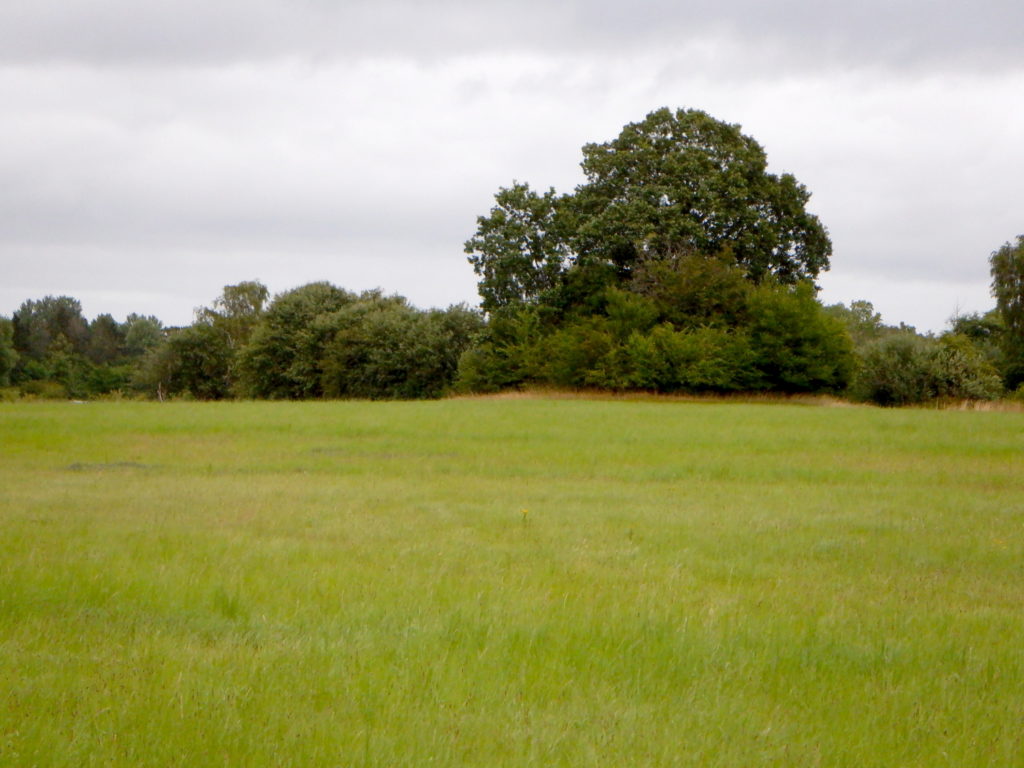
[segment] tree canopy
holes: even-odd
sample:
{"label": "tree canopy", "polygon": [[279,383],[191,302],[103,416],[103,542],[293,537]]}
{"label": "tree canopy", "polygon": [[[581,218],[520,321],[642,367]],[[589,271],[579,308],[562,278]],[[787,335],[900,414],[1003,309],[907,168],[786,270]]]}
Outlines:
{"label": "tree canopy", "polygon": [[990,255],[990,265],[992,280],[992,292],[996,300],[997,310],[1002,320],[1004,347],[1006,355],[1006,383],[1011,389],[1024,383],[1024,235],[1019,235],[1015,243],[1008,242]]}
{"label": "tree canopy", "polygon": [[586,180],[571,194],[559,195],[552,189],[539,194],[522,182],[499,190],[489,215],[478,217],[477,232],[464,246],[478,276],[483,309],[490,312],[510,304],[537,302],[570,279],[573,268],[607,267],[605,280],[627,281],[643,262],[693,252],[712,256],[728,251],[748,278],[755,283],[770,278],[787,285],[814,278],[829,266],[831,243],[824,225],[805,208],[811,194],[790,174],[769,174],[764,149],[737,126],[721,122],[701,111],[663,108],[649,114],[644,121],[628,124],[614,141],[584,145],[582,165]]}
{"label": "tree canopy", "polygon": [[479,344],[465,357],[460,380],[468,389],[493,389],[533,382],[560,386],[669,391],[773,390],[790,392],[842,390],[854,370],[850,337],[841,321],[824,313],[811,282],[829,263],[831,244],[823,224],[805,209],[810,193],[791,176],[769,174],[764,149],[739,129],[699,111],[661,109],[628,126],[612,141],[583,146],[584,182],[570,194],[534,191],[523,182],[499,190],[489,215],[477,218],[477,232],[464,246],[478,276],[482,306],[492,319]]}

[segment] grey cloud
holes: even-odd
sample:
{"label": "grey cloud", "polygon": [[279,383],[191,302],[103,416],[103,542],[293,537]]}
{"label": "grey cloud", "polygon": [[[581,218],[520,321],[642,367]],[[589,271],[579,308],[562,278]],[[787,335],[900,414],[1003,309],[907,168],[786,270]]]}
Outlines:
{"label": "grey cloud", "polygon": [[[614,137],[622,125],[661,105],[698,107],[733,123],[764,144],[774,171],[791,171],[813,192],[812,207],[831,229],[836,251],[826,286],[853,285],[832,300],[888,296],[887,319],[938,328],[966,285],[984,308],[987,254],[1021,229],[1018,185],[1024,112],[1019,100],[1024,74],[1015,34],[1024,25],[1017,4],[852,3],[746,2],[740,4],[568,2],[316,2],[312,0],[180,0],[174,3],[117,0],[7,1],[0,10],[0,256],[6,276],[0,287],[0,314],[9,314],[24,299],[62,291],[89,300],[96,311],[152,311],[177,323],[230,282],[259,277],[277,291],[319,278],[357,289],[379,285],[427,306],[475,298],[474,279],[461,248],[497,187],[517,179],[566,191],[579,182],[579,146]],[[926,274],[944,288],[922,283],[901,306],[898,285]]]}
{"label": "grey cloud", "polygon": [[98,66],[119,64],[198,65],[279,57],[299,57],[313,60],[373,56],[409,56],[432,59],[492,51],[617,55],[672,50],[695,40],[724,40],[760,56],[759,66],[837,66],[1017,68],[1024,63],[1018,36],[1024,25],[1024,5],[1014,0],[979,2],[916,0],[842,0],[746,0],[739,2],[648,0],[629,4],[616,0],[582,0],[554,3],[547,0],[447,1],[377,0],[220,0],[214,3],[203,0],[79,0],[72,2],[13,0],[0,8],[0,61],[74,61]]}

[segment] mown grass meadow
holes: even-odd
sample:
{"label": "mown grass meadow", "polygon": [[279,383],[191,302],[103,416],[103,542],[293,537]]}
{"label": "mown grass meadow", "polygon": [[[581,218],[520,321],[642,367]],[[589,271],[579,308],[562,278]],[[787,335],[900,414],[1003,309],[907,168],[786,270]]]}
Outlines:
{"label": "mown grass meadow", "polygon": [[1012,766],[1024,761],[1024,414],[775,405],[539,399],[417,402],[0,404],[0,764],[18,766],[368,766],[475,765],[486,766]]}

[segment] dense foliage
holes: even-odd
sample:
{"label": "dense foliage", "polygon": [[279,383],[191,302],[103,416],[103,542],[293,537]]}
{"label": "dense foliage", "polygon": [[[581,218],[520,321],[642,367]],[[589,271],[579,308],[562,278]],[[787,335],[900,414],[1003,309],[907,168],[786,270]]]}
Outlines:
{"label": "dense foliage", "polygon": [[122,324],[108,314],[100,314],[91,323],[84,317],[79,300],[65,296],[48,296],[41,299],[25,301],[9,320],[0,317],[0,386],[16,385],[20,393],[39,397],[78,398],[128,389],[134,371],[145,353],[161,340],[162,326],[156,318],[131,315]]}
{"label": "dense foliage", "polygon": [[267,288],[254,280],[224,287],[222,295],[195,313],[195,321],[187,327],[165,329],[157,318],[132,314],[122,323],[102,314],[90,323],[82,316],[79,301],[69,297],[47,297],[38,301],[26,301],[12,319],[0,318],[0,387],[15,387],[15,395],[48,398],[78,398],[137,393],[158,399],[181,397],[208,400],[242,397],[298,399],[316,397],[402,398],[439,397],[449,390],[456,375],[459,357],[484,326],[480,313],[463,306],[425,311],[412,307],[404,298],[373,291],[355,294],[325,282],[313,283],[283,293],[270,302]]}
{"label": "dense foliage", "polygon": [[696,111],[661,109],[626,127],[614,141],[584,146],[582,166],[587,180],[571,194],[536,193],[523,183],[499,190],[490,215],[479,217],[476,235],[465,244],[469,260],[480,277],[479,292],[492,321],[480,345],[463,359],[459,384],[468,390],[488,390],[529,383],[667,392],[761,390],[792,392],[842,391],[854,369],[850,342],[842,324],[822,311],[810,281],[827,266],[831,247],[825,228],[805,207],[810,195],[791,175],[770,175],[764,150],[738,128]]}
{"label": "dense foliage", "polygon": [[616,280],[624,282],[647,262],[692,252],[712,257],[728,249],[745,275],[756,283],[770,277],[786,285],[814,278],[830,264],[831,244],[823,224],[805,209],[810,193],[790,175],[768,174],[765,150],[736,126],[723,123],[700,111],[659,109],[640,122],[627,125],[615,140],[584,146],[582,166],[586,179],[572,194],[536,193],[525,183],[498,190],[490,215],[479,217],[477,233],[465,244],[469,259],[479,277],[483,309],[489,312],[518,303],[551,302],[551,292],[563,291],[581,278],[572,272],[610,266]]}
{"label": "dense foliage", "polygon": [[375,398],[404,398],[437,397],[446,391],[454,379],[459,357],[483,324],[479,314],[461,305],[427,312],[411,307],[403,297],[383,295],[376,291],[353,294],[326,283],[312,283],[277,296],[255,329],[250,343],[241,352],[239,360],[241,375],[240,392],[247,396],[267,398],[348,397]]}
{"label": "dense foliage", "polygon": [[768,280],[756,286],[745,278],[741,267],[724,259],[692,254],[651,266],[626,288],[613,284],[588,297],[585,309],[569,307],[565,312],[549,306],[525,305],[495,312],[480,344],[463,357],[459,383],[468,390],[487,391],[526,384],[681,392],[775,391],[784,392],[842,391],[855,367],[849,337],[841,322],[825,313],[809,284],[783,285]]}
{"label": "dense foliage", "polygon": [[862,351],[859,368],[852,391],[859,397],[883,405],[905,405],[921,403],[938,398],[980,400],[993,399],[1002,393],[1002,384],[995,370],[964,335],[948,334],[939,339],[929,338],[906,332],[900,332],[885,336],[868,344]]}

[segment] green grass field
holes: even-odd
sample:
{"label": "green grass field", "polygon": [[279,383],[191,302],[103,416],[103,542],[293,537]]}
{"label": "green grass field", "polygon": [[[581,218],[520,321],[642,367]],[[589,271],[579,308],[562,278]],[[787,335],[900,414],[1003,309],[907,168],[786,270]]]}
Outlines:
{"label": "green grass field", "polygon": [[761,766],[1016,766],[1024,761],[1024,414],[769,405],[533,399],[406,403],[0,404],[0,766]]}

